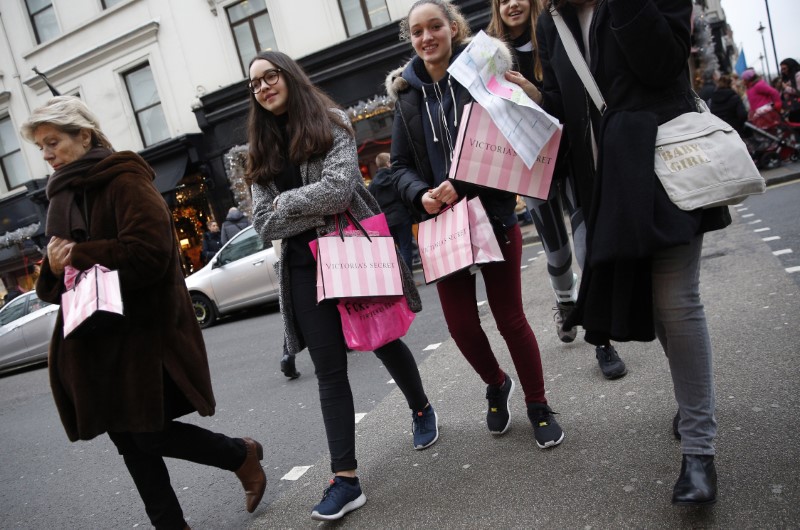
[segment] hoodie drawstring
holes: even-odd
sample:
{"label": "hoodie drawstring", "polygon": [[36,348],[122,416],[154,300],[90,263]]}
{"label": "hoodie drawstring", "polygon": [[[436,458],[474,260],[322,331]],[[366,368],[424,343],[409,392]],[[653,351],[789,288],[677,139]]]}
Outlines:
{"label": "hoodie drawstring", "polygon": [[436,135],[435,128],[430,109],[428,105],[427,96],[424,85],[422,85],[423,98],[425,102],[425,105],[431,126],[433,134],[433,140],[436,144],[439,141]]}
{"label": "hoodie drawstring", "polygon": [[454,127],[456,128],[458,127],[457,114],[457,104],[451,80],[452,79],[450,75],[448,75],[448,84],[450,91],[454,107]]}

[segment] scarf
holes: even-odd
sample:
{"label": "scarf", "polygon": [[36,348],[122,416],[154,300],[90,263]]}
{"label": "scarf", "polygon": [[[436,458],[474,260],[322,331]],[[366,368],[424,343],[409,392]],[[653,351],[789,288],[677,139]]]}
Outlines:
{"label": "scarf", "polygon": [[75,241],[85,241],[88,237],[87,219],[77,201],[76,192],[83,193],[85,184],[84,179],[88,172],[99,162],[112,154],[109,149],[102,147],[94,147],[82,157],[56,170],[49,179],[46,188],[46,195],[49,201],[49,205],[46,220],[45,236],[50,237],[54,236]]}

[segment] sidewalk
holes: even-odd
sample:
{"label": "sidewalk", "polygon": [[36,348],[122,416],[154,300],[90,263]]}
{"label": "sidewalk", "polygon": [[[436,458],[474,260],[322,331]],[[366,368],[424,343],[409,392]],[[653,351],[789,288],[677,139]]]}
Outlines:
{"label": "sidewalk", "polygon": [[[336,523],[321,525],[308,516],[330,478],[327,455],[295,483],[284,483],[282,496],[255,516],[249,528],[314,528],[320,526],[355,528],[779,528],[796,527],[800,518],[800,452],[796,424],[800,395],[798,345],[800,341],[800,290],[757,236],[752,235],[733,208],[734,223],[728,229],[707,235],[703,256],[703,295],[714,347],[717,396],[719,502],[708,508],[672,507],[671,490],[680,469],[680,444],[672,438],[671,421],[676,410],[666,360],[657,342],[620,344],[618,348],[629,369],[629,375],[616,381],[604,381],[597,367],[592,347],[581,340],[566,345],[557,340],[551,314],[552,298],[543,258],[530,262],[522,272],[523,302],[541,348],[549,401],[567,435],[563,445],[546,451],[536,449],[519,386],[512,399],[512,430],[502,437],[491,437],[485,427],[485,387],[449,338],[419,366],[428,394],[440,417],[440,440],[425,452],[412,450],[410,413],[399,390],[394,390],[356,426],[359,473],[368,503]],[[484,325],[502,366],[516,379],[510,358],[485,304],[480,309]],[[266,462],[269,480],[277,480],[286,470],[275,470]]]}

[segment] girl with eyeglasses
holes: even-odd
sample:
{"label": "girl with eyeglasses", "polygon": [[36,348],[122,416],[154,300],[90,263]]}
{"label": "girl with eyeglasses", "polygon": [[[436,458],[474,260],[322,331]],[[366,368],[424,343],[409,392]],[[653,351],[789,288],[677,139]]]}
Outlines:
{"label": "girl with eyeglasses", "polygon": [[[334,216],[348,210],[359,220],[380,213],[378,204],[364,185],[359,168],[354,133],[345,113],[328,97],[312,83],[297,63],[281,52],[268,51],[258,54],[249,65],[251,93],[248,130],[249,150],[246,174],[253,196],[253,225],[264,241],[282,240],[280,260],[277,265],[280,305],[284,320],[286,347],[290,355],[308,347],[319,385],[320,401],[334,476],[321,501],[312,509],[311,518],[319,520],[336,520],[367,502],[356,474],[354,403],[347,372],[347,352],[336,301],[316,301],[316,263],[308,243],[335,230]],[[428,448],[439,438],[437,417],[425,394],[415,359],[406,345],[398,339],[374,351],[403,393],[412,411],[414,449]],[[421,311],[421,302],[410,271],[401,263],[404,294],[412,311]]]}

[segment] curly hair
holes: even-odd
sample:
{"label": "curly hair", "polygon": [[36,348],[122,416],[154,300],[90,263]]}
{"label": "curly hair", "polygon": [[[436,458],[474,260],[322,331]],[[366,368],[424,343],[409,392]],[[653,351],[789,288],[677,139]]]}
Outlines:
{"label": "curly hair", "polygon": [[411,39],[409,24],[409,18],[412,12],[417,8],[423,5],[430,4],[439,8],[449,23],[455,22],[457,27],[456,33],[453,37],[452,44],[455,47],[464,43],[471,35],[471,30],[468,22],[458,7],[452,4],[450,0],[418,0],[411,6],[406,17],[401,20],[399,35],[400,40],[410,41]]}

